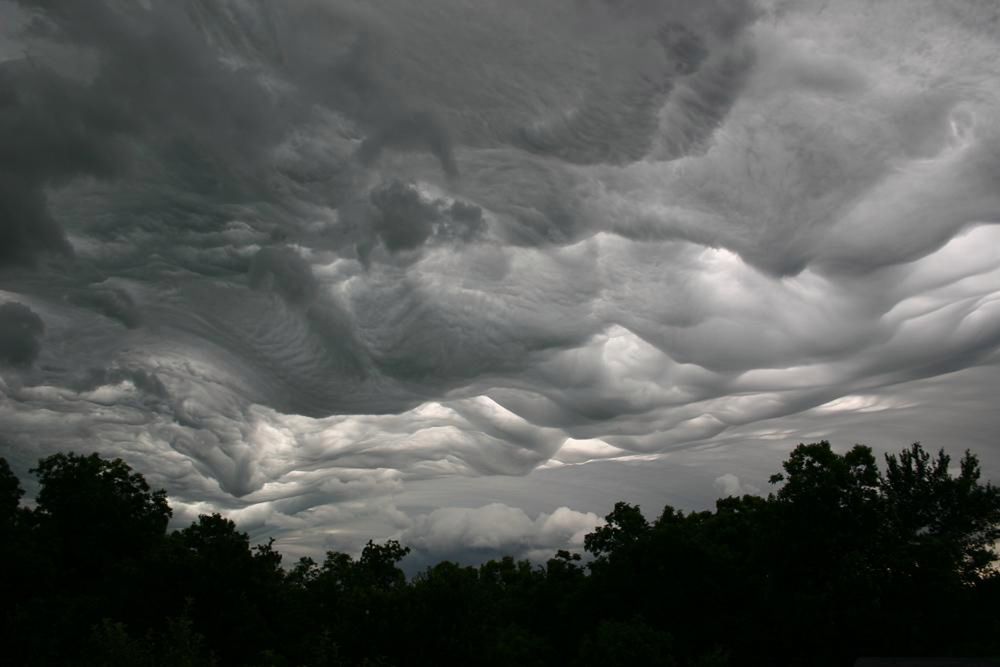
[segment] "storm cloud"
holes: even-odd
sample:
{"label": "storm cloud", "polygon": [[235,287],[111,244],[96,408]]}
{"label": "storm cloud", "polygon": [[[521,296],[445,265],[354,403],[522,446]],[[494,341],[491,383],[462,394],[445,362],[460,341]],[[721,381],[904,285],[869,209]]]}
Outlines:
{"label": "storm cloud", "polygon": [[[226,511],[256,536],[274,535],[289,555],[356,548],[370,537],[404,537],[425,557],[579,547],[579,536],[618,496],[700,507],[719,494],[766,489],[766,475],[795,442],[834,435],[892,448],[925,438],[959,413],[952,436],[959,448],[1000,426],[990,400],[1000,386],[1000,62],[995,43],[998,9],[971,1],[862,2],[513,0],[354,3],[337,0],[170,2],[0,0],[0,424],[3,454],[20,472],[51,451],[85,448],[123,457],[169,492],[179,522],[206,511]],[[987,476],[1000,475],[1000,459],[982,451]]]}
{"label": "storm cloud", "polygon": [[9,302],[0,305],[0,363],[8,364],[14,366],[26,366],[32,364],[38,356],[41,345],[40,338],[44,331],[44,324],[41,318],[28,307],[20,303],[14,302]]}

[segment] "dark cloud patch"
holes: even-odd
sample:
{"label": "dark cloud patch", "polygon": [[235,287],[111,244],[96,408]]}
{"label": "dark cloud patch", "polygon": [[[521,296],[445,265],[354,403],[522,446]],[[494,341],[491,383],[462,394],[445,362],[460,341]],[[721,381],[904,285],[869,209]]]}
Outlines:
{"label": "dark cloud patch", "polygon": [[142,322],[142,314],[129,293],[121,289],[94,287],[86,291],[69,294],[68,301],[73,304],[93,310],[109,318],[116,320],[129,329],[134,329],[140,326]]}
{"label": "dark cloud patch", "polygon": [[131,381],[138,389],[148,394],[162,398],[167,398],[169,394],[165,386],[158,377],[141,369],[135,369],[127,371],[125,377]]}
{"label": "dark cloud patch", "polygon": [[608,22],[639,26],[625,34],[620,50],[632,56],[620,62],[612,58],[601,64],[601,74],[576,103],[521,128],[513,139],[518,147],[578,164],[627,164],[639,160],[658,147],[658,130],[662,124],[661,109],[668,106],[695,107],[674,115],[670,122],[680,126],[666,129],[668,135],[674,135],[669,158],[680,157],[699,143],[692,134],[701,139],[723,119],[737,97],[751,60],[743,45],[742,33],[755,18],[748,2],[724,3],[697,3],[607,2]]}
{"label": "dark cloud patch", "polygon": [[425,197],[414,185],[397,180],[392,180],[373,189],[369,196],[373,210],[371,225],[374,232],[388,251],[393,253],[416,249],[431,240],[467,242],[473,240],[483,232],[485,225],[482,209],[471,203],[455,200],[450,203],[444,200]]}
{"label": "dark cloud patch", "polygon": [[655,38],[664,50],[673,67],[674,71],[679,75],[686,75],[695,72],[709,55],[708,49],[703,39],[694,32],[682,24],[671,21],[667,21],[656,31]]}
{"label": "dark cloud patch", "polygon": [[754,55],[748,47],[716,55],[703,51],[699,43],[690,41],[686,34],[677,30],[670,25],[667,38],[672,41],[663,47],[678,52],[674,60],[686,75],[677,83],[659,114],[660,133],[654,143],[651,155],[659,159],[675,159],[688,155],[702,153],[708,146],[713,132],[717,129],[739,97],[752,70]]}
{"label": "dark cloud patch", "polygon": [[92,96],[85,85],[26,61],[0,62],[0,263],[31,263],[40,253],[49,252],[70,256],[72,250],[61,227],[47,207],[45,189],[59,186],[78,176],[109,177],[117,172],[121,154],[120,137],[130,123],[122,109]]}
{"label": "dark cloud patch", "polygon": [[30,366],[38,357],[41,347],[41,337],[45,329],[43,320],[27,306],[17,302],[9,302],[0,305],[0,363],[23,367]]}
{"label": "dark cloud patch", "polygon": [[374,190],[371,194],[371,203],[378,212],[373,223],[377,233],[388,250],[392,252],[416,248],[425,242],[433,232],[434,224],[439,219],[440,213],[436,206],[423,200],[416,189],[399,181],[393,181]]}
{"label": "dark cloud patch", "polygon": [[269,99],[248,68],[227,66],[220,60],[220,54],[205,38],[206,27],[196,24],[197,12],[188,11],[187,3],[126,4],[100,1],[83,4],[70,1],[21,0],[21,4],[37,11],[36,33],[52,33],[51,37],[81,48],[92,49],[100,55],[100,68],[89,88],[95,104],[113,104],[128,109],[128,118],[148,134],[191,140],[227,154],[252,155],[274,138],[272,116]]}
{"label": "dark cloud patch", "polygon": [[475,205],[459,201],[455,201],[450,208],[451,217],[456,221],[474,227],[482,223],[483,216],[481,208]]}
{"label": "dark cloud patch", "polygon": [[363,164],[372,166],[384,150],[425,151],[435,156],[447,177],[456,178],[459,174],[450,128],[433,110],[414,103],[401,85],[393,79],[387,56],[387,38],[359,15],[313,2],[300,11],[289,13],[287,28],[289,32],[283,52],[289,73],[324,104],[351,117],[367,134],[357,154]]}
{"label": "dark cloud patch", "polygon": [[59,224],[52,217],[47,207],[40,183],[34,183],[4,172],[0,177],[0,264],[14,263],[31,264],[39,254],[48,252],[67,256],[72,254],[72,248]]}
{"label": "dark cloud patch", "polygon": [[447,216],[444,222],[438,229],[438,235],[443,238],[453,239],[465,242],[472,241],[483,233],[486,227],[486,222],[484,218],[482,208],[473,204],[456,200],[446,210]]}
{"label": "dark cloud patch", "polygon": [[460,175],[453,150],[451,138],[447,127],[430,112],[413,112],[397,115],[386,121],[364,140],[359,151],[359,156],[364,164],[371,165],[376,161],[382,151],[388,148],[406,150],[420,149],[427,150],[437,157],[445,174],[454,179]]}
{"label": "dark cloud patch", "polygon": [[[0,262],[29,262],[42,252],[72,253],[59,219],[62,212],[49,212],[46,193],[82,177],[114,178],[137,169],[161,184],[175,180],[187,191],[211,195],[216,201],[203,201],[197,216],[205,220],[206,207],[267,192],[258,172],[269,147],[285,132],[275,105],[250,68],[227,66],[207,40],[196,12],[187,13],[183,3],[126,4],[100,1],[87,3],[23,0],[19,3],[32,18],[25,36],[34,47],[25,58],[0,63],[0,210]],[[165,212],[185,199],[170,188],[141,187],[142,196]],[[110,217],[124,201],[104,212]],[[74,65],[75,61],[93,63],[91,68]]]}
{"label": "dark cloud patch", "polygon": [[262,248],[250,262],[249,273],[250,285],[256,289],[270,289],[280,294],[291,304],[307,305],[315,299],[318,287],[309,264],[294,250],[286,246]]}

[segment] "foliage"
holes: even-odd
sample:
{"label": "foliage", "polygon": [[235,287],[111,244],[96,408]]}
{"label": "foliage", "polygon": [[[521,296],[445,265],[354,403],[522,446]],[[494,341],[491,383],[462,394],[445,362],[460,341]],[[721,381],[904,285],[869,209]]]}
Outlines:
{"label": "foliage", "polygon": [[596,529],[585,537],[585,547],[587,551],[598,557],[606,556],[629,547],[642,539],[650,526],[638,507],[624,502],[617,502],[612,511],[605,518],[606,524]]}
{"label": "foliage", "polygon": [[918,444],[886,457],[881,470],[870,448],[858,444],[842,454],[823,442],[796,446],[772,481],[776,490],[769,495],[720,498],[713,511],[685,513],[668,506],[650,523],[638,507],[620,501],[583,543],[591,559],[562,550],[541,566],[507,557],[470,568],[443,561],[408,581],[399,566],[410,550],[396,541],[369,542],[358,556],[332,551],[320,562],[305,557],[285,570],[273,541],[254,546],[233,521],[219,514],[202,515],[187,527],[169,533],[166,496],[120,460],[61,453],[41,460],[34,470],[40,484],[33,508],[21,505],[22,488],[4,459],[0,459],[0,589],[3,601],[0,636],[7,650],[5,664],[342,666],[347,665],[675,665],[679,667],[723,667],[727,665],[850,665],[860,655],[987,655],[1000,653],[1000,586],[994,546],[1000,537],[1000,490],[980,480],[979,460],[967,451],[955,467],[943,451],[933,455]]}
{"label": "foliage", "polygon": [[20,500],[24,493],[17,478],[13,473],[5,459],[0,458],[0,531],[11,527],[15,521]]}
{"label": "foliage", "polygon": [[105,460],[95,454],[87,456],[61,453],[42,459],[32,472],[38,476],[41,487],[36,499],[34,515],[42,526],[67,547],[77,550],[92,549],[104,556],[121,555],[151,546],[162,536],[172,512],[167,503],[165,491],[151,491],[143,476],[135,472],[121,459]]}

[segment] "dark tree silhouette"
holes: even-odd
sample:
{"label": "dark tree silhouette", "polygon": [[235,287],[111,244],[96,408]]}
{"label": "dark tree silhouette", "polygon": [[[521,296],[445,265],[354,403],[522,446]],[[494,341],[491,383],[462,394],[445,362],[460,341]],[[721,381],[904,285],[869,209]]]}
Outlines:
{"label": "dark tree silhouette", "polygon": [[31,472],[38,476],[40,484],[34,515],[40,526],[58,542],[60,547],[74,554],[73,558],[83,558],[86,564],[93,560],[87,554],[105,558],[131,554],[154,546],[163,536],[172,513],[163,490],[151,491],[143,476],[135,472],[121,459],[105,460],[95,453],[88,456],[61,453],[44,458]]}
{"label": "dark tree silhouette", "polygon": [[612,511],[605,518],[606,524],[585,537],[585,549],[600,558],[611,554],[638,542],[649,531],[649,524],[641,512],[639,507],[623,502],[617,502]]}
{"label": "dark tree silhouette", "polygon": [[12,528],[18,513],[20,500],[24,493],[17,478],[12,471],[5,459],[0,458],[0,534]]}
{"label": "dark tree silhouette", "polygon": [[33,509],[21,505],[22,488],[4,460],[0,459],[0,632],[5,665],[272,665],[279,666],[467,665],[506,666],[673,665],[680,667],[850,665],[861,655],[1000,655],[1000,582],[995,545],[1000,535],[1000,490],[982,481],[977,457],[967,452],[954,468],[943,451],[933,456],[918,444],[886,457],[882,471],[870,448],[858,444],[842,454],[821,442],[796,446],[784,463],[772,495],[720,498],[714,510],[686,513],[668,506],[650,523],[637,506],[620,501],[584,542],[590,561],[563,549],[541,566],[507,557],[470,568],[443,561],[408,581],[399,566],[410,550],[396,541],[368,542],[358,557],[330,550],[321,563],[305,557],[285,571],[273,541],[255,546],[233,521],[219,514],[203,515],[182,530],[166,533],[170,510],[163,491],[155,491],[123,461],[65,453],[46,458],[34,470],[40,485]]}
{"label": "dark tree silhouette", "polygon": [[976,583],[989,574],[989,566],[996,559],[992,548],[1000,538],[1000,491],[990,484],[979,484],[981,474],[977,458],[967,451],[960,462],[958,476],[954,478],[949,470],[950,460],[942,448],[934,458],[915,443],[910,449],[886,456],[886,471],[882,486],[886,502],[885,527],[896,571],[916,576],[915,568],[930,566],[934,571],[958,576],[966,583]]}

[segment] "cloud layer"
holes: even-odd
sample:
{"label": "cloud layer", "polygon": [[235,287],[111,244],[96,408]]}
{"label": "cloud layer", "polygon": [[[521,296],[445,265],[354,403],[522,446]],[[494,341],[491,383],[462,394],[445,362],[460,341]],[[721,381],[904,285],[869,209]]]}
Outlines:
{"label": "cloud layer", "polygon": [[[555,516],[591,521],[588,491],[531,508],[494,503],[467,489],[431,508],[408,505],[411,490],[423,484],[583,469],[597,461],[658,464],[675,452],[718,448],[743,462],[773,455],[755,431],[781,433],[786,446],[890,399],[894,387],[936,386],[913,400],[945,417],[965,371],[995,390],[1000,328],[1000,63],[995,46],[998,10],[977,2],[707,2],[701,1],[411,2],[151,2],[2,0],[0,9],[0,418],[6,455],[22,472],[40,455],[73,446],[122,455],[169,491],[180,517],[222,508],[259,533],[275,532],[291,554],[334,545],[354,549],[363,534],[405,536],[426,551],[560,548],[573,535],[544,527]],[[706,494],[761,487],[728,463],[707,461]],[[996,419],[984,414],[969,433]]]}

